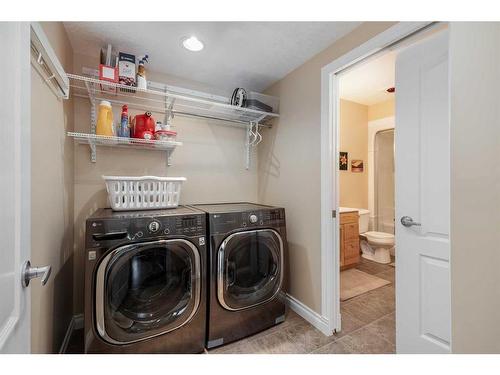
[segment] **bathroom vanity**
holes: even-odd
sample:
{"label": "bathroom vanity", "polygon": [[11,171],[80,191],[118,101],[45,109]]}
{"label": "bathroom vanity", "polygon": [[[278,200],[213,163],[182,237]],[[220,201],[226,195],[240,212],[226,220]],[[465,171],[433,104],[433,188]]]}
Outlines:
{"label": "bathroom vanity", "polygon": [[340,266],[342,270],[356,266],[359,262],[360,258],[359,224],[359,216],[358,211],[340,212],[340,226],[339,224],[340,232]]}

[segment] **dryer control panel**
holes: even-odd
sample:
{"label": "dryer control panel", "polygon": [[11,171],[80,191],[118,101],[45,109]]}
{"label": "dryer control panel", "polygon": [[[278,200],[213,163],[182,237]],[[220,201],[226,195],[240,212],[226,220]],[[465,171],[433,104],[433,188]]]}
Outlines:
{"label": "dryer control panel", "polygon": [[285,226],[285,211],[281,208],[274,208],[270,209],[263,209],[254,211],[223,213],[210,214],[210,225],[212,234],[216,234],[227,233],[236,229],[247,229],[261,227],[278,227]]}

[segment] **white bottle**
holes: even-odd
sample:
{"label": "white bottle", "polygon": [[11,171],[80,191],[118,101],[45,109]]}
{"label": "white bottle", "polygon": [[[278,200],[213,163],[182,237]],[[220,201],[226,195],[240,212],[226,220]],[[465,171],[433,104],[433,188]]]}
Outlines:
{"label": "white bottle", "polygon": [[146,76],[145,63],[148,62],[148,55],[145,55],[140,59],[136,78],[136,82],[137,88],[146,90],[147,88],[147,81]]}

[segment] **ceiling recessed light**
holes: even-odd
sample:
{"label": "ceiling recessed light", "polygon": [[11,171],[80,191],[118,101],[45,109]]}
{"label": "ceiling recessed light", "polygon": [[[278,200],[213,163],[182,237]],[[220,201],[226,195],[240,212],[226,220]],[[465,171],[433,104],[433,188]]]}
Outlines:
{"label": "ceiling recessed light", "polygon": [[203,43],[198,39],[194,36],[189,37],[183,38],[182,43],[183,47],[190,51],[195,51],[193,52],[201,51],[204,47]]}

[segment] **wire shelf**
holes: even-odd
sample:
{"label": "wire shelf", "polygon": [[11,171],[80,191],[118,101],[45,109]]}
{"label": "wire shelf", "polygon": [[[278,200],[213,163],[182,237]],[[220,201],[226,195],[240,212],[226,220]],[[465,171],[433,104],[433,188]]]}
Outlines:
{"label": "wire shelf", "polygon": [[117,147],[136,148],[163,151],[173,151],[177,146],[181,146],[182,142],[172,141],[149,140],[134,138],[130,138],[111,136],[105,136],[92,134],[73,132],[68,132],[67,135],[73,138],[77,142],[81,144],[97,145],[100,146]]}
{"label": "wire shelf", "polygon": [[155,89],[144,89],[103,81],[87,76],[68,74],[73,95],[91,98],[96,101],[106,100],[116,104],[126,104],[130,107],[138,109],[161,113],[171,113],[175,115],[227,121],[242,124],[258,123],[263,124],[273,118],[279,117],[279,113],[266,112],[248,108],[238,107],[218,101],[209,99],[193,92],[194,95],[174,93],[165,86],[165,90]]}

